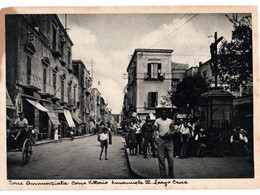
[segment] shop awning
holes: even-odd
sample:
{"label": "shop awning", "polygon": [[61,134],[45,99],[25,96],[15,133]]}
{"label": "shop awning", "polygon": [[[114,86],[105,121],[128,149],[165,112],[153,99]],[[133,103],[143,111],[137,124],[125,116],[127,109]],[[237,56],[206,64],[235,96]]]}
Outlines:
{"label": "shop awning", "polygon": [[74,114],[72,114],[72,118],[79,124],[82,124],[83,123],[81,119],[80,119]]}
{"label": "shop awning", "polygon": [[64,114],[67,121],[68,122],[68,126],[71,127],[76,127],[73,121],[71,114],[69,110],[64,109]]}
{"label": "shop awning", "polygon": [[48,115],[53,124],[60,125],[60,123],[57,116],[56,115],[53,111],[50,111],[46,113],[48,114]]}
{"label": "shop awning", "polygon": [[6,90],[6,108],[12,109],[15,110],[15,108],[13,104],[7,89]]}
{"label": "shop awning", "polygon": [[33,100],[25,99],[39,110],[45,112],[49,112],[49,110],[47,109],[38,102],[37,102]]}

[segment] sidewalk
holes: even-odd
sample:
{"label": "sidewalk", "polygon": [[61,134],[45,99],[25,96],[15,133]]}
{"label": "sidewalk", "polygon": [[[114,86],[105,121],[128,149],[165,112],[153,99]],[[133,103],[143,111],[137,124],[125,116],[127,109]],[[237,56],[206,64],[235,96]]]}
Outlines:
{"label": "sidewalk", "polygon": [[[210,157],[189,157],[191,158],[184,159],[174,158],[174,172],[175,178],[179,179],[206,178],[250,178],[254,177],[254,167],[250,157],[226,157],[222,158]],[[159,169],[158,162],[157,158],[153,158],[150,155],[148,159],[143,158],[143,155],[129,155],[129,149],[126,149],[126,153],[128,158],[130,168],[133,173],[139,178],[149,178],[153,179],[159,177]],[[167,159],[166,161],[165,161],[167,166]]]}
{"label": "sidewalk", "polygon": [[[46,140],[36,141],[35,146],[49,143],[53,143],[56,141],[53,139],[49,139],[51,140]],[[74,139],[78,139],[91,136],[92,135],[94,134],[84,134],[86,135],[79,136],[75,136]],[[62,141],[69,140],[71,140],[71,138],[69,137],[67,138],[62,138]]]}

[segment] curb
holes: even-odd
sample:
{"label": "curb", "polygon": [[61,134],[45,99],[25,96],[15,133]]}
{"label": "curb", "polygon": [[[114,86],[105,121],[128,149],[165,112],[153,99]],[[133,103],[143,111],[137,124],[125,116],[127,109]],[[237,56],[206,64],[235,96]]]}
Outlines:
{"label": "curb", "polygon": [[134,177],[136,179],[144,179],[146,178],[137,173],[132,169],[131,164],[129,158],[128,152],[127,149],[126,144],[127,143],[123,142],[124,143],[124,147],[126,155],[127,163],[130,170],[130,172]]}
{"label": "curb", "polygon": [[[36,144],[33,146],[37,146],[45,144],[54,143],[55,143],[55,140],[48,140],[41,142],[37,143],[36,141]],[[79,136],[74,137],[74,139],[79,139],[87,137],[94,135],[95,134],[85,134],[87,135]],[[68,141],[72,139],[70,138],[62,138],[61,142],[62,141]],[[59,140],[58,142],[60,142]]]}

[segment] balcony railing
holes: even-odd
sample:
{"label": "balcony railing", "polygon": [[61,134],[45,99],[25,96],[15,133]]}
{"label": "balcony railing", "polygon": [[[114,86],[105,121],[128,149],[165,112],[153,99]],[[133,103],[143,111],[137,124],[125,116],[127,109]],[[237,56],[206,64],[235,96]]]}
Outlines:
{"label": "balcony railing", "polygon": [[163,81],[165,78],[165,73],[159,73],[155,75],[156,74],[151,74],[145,73],[144,76],[144,80],[157,81]]}

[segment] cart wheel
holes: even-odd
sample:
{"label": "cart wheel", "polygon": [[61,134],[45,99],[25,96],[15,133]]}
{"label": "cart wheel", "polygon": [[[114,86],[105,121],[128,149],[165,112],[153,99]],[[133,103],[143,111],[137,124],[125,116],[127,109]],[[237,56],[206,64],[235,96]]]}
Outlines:
{"label": "cart wheel", "polygon": [[24,164],[28,164],[30,161],[30,160],[32,153],[32,144],[30,140],[28,139],[27,138],[24,142],[22,150],[22,159]]}

